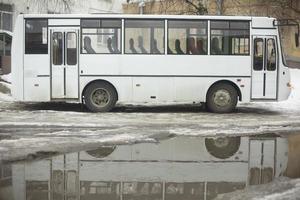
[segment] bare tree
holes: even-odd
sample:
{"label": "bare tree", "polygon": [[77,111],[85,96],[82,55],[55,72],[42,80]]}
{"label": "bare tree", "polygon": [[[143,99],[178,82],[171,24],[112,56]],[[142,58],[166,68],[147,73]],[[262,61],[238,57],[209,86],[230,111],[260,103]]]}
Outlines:
{"label": "bare tree", "polygon": [[300,14],[300,5],[299,0],[258,0],[255,2],[257,3],[253,5],[256,7],[262,7],[268,12],[265,14],[278,18],[299,18]]}
{"label": "bare tree", "polygon": [[218,15],[222,15],[224,10],[224,0],[215,0],[217,11],[216,15],[217,14]]}
{"label": "bare tree", "polygon": [[184,0],[184,3],[190,6],[192,8],[188,11],[192,14],[200,15],[204,15],[208,13],[207,7],[204,4],[203,0]]}
{"label": "bare tree", "polygon": [[[158,9],[154,9],[150,11],[151,13],[168,14],[183,14],[202,15],[207,14],[207,8],[203,1],[205,0],[162,0],[158,1],[154,0],[150,0],[146,2],[147,7],[152,5],[153,8],[155,8],[154,4],[159,5]],[[138,1],[136,0],[127,0],[127,3],[138,3]]]}
{"label": "bare tree", "polygon": [[71,8],[74,4],[76,0],[28,0],[29,4],[33,6],[37,7],[38,10],[42,12],[48,12],[50,9],[52,12],[63,13],[69,13],[71,12]]}

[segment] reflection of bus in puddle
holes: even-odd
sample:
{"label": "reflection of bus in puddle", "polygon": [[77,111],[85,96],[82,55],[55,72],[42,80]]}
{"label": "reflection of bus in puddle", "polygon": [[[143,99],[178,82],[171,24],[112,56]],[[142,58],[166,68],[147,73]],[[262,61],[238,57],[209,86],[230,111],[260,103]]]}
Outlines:
{"label": "reflection of bus in puddle", "polygon": [[91,151],[61,155],[49,159],[28,163],[20,163],[12,165],[12,188],[14,199],[21,200],[41,200],[45,199],[56,200],[153,200],[207,200],[212,199],[219,194],[241,189],[248,185],[266,183],[281,175],[286,170],[288,145],[287,139],[274,136],[269,137],[238,137],[213,139],[197,137],[177,137],[154,143],[126,145],[111,147],[104,147]]}

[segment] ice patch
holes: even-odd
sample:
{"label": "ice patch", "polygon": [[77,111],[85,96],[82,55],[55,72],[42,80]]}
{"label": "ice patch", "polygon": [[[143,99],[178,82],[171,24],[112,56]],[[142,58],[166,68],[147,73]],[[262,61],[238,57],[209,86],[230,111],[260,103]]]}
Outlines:
{"label": "ice patch", "polygon": [[242,200],[240,199],[247,200],[281,200],[285,199],[292,200],[299,200],[300,194],[300,179],[287,179],[289,178],[281,177],[283,178],[279,178],[272,182],[267,184],[254,186],[251,186],[243,190],[236,191],[231,193],[223,194],[219,195],[215,200]]}

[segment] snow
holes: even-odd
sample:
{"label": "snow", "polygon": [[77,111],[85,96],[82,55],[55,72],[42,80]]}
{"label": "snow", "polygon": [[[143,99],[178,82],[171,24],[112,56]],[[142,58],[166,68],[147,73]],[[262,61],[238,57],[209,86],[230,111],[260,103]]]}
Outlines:
{"label": "snow", "polygon": [[9,94],[5,94],[0,92],[0,104],[2,100],[3,101],[13,101],[13,99],[11,95]]}
{"label": "snow", "polygon": [[1,75],[1,79],[8,83],[11,83],[12,82],[11,79],[12,81],[11,77],[11,73],[5,75]]}
{"label": "snow", "polygon": [[[8,139],[0,140],[0,163],[1,165],[1,160],[12,161],[22,160],[34,157],[42,152],[53,153],[53,154],[60,153],[65,153],[75,151],[88,150],[97,148],[101,145],[106,145],[127,144],[141,142],[156,142],[156,140],[150,138],[143,135],[138,135],[127,133],[116,135],[106,134],[96,137],[89,135],[85,137],[77,137],[68,133],[69,134],[63,134],[63,132],[59,132],[59,134],[49,140],[49,138],[45,137],[22,138],[14,139]],[[67,138],[63,136],[67,136]],[[23,147],[26,146],[26,148]]]}
{"label": "snow", "polygon": [[3,101],[13,101],[13,99],[10,94],[11,85],[10,83],[11,79],[11,75],[9,73],[8,75],[4,75],[0,76],[0,104],[2,100]]}
{"label": "snow", "polygon": [[247,200],[284,200],[282,199],[289,200],[299,200],[300,196],[300,179],[290,179],[285,177],[281,177],[270,183],[262,185],[250,186],[243,190],[241,190],[230,193],[219,195],[218,196],[215,200],[242,200],[240,199]]}

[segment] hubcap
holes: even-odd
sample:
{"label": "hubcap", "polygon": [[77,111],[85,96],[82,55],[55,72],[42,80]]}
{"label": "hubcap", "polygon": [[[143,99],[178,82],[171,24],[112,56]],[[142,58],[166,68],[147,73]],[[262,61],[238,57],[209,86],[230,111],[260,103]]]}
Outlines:
{"label": "hubcap", "polygon": [[97,88],[99,89],[95,89],[92,93],[91,98],[92,96],[92,102],[95,106],[99,107],[103,107],[107,105],[108,104],[110,99],[110,95],[109,95],[108,91],[102,88]]}
{"label": "hubcap", "polygon": [[229,142],[229,139],[227,138],[218,138],[214,140],[214,143],[216,147],[220,148],[228,146]]}
{"label": "hubcap", "polygon": [[216,91],[213,97],[213,100],[216,105],[221,107],[225,107],[229,105],[231,101],[231,97],[229,92],[226,90],[223,89]]}

